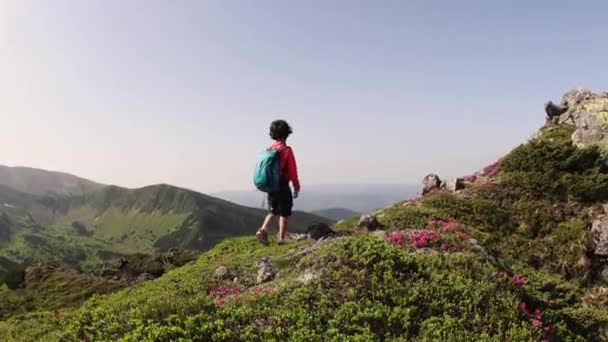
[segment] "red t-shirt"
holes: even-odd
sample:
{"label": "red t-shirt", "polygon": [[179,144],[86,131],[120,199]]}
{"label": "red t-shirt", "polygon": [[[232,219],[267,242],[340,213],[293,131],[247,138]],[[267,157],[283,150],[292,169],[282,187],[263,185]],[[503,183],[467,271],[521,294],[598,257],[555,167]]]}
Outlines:
{"label": "red t-shirt", "polygon": [[288,182],[292,183],[295,191],[298,192],[300,191],[300,185],[299,181],[295,156],[291,147],[287,146],[286,141],[277,141],[268,148],[271,150],[276,150],[284,148],[281,152],[279,156],[280,164],[280,172],[282,177]]}

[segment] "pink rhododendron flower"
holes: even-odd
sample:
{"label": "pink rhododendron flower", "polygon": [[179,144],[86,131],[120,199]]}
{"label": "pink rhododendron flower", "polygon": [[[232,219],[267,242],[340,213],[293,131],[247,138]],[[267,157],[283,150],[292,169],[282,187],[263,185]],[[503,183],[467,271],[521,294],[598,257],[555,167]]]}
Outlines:
{"label": "pink rhododendron flower", "polygon": [[537,327],[539,327],[543,324],[542,323],[540,320],[536,319],[533,320],[533,325]]}
{"label": "pink rhododendron flower", "polygon": [[407,236],[411,243],[417,248],[421,248],[427,246],[430,241],[440,239],[441,235],[438,233],[433,231],[420,231],[408,234]]}
{"label": "pink rhododendron flower", "polygon": [[534,317],[537,319],[541,319],[542,315],[542,311],[540,309],[536,309],[534,312]]}
{"label": "pink rhododendron flower", "polygon": [[405,235],[403,232],[399,231],[394,231],[390,233],[389,233],[385,240],[389,243],[395,246],[401,246],[404,244],[405,240]]}
{"label": "pink rhododendron flower", "polygon": [[517,286],[521,286],[525,284],[525,280],[517,275],[513,275],[512,279]]}
{"label": "pink rhododendron flower", "polygon": [[217,304],[219,305],[223,305],[225,304],[225,300],[222,298],[218,298],[217,300]]}
{"label": "pink rhododendron flower", "polygon": [[548,325],[544,327],[543,326],[543,330],[546,332],[550,332],[552,329],[553,328],[549,325]]}
{"label": "pink rhododendron flower", "polygon": [[523,303],[520,303],[519,307],[522,312],[523,313],[528,316],[530,315],[529,310],[528,312],[527,306],[525,302],[521,302]]}
{"label": "pink rhododendron flower", "polygon": [[449,244],[447,243],[443,243],[441,246],[442,249],[444,250],[448,250],[449,248]]}

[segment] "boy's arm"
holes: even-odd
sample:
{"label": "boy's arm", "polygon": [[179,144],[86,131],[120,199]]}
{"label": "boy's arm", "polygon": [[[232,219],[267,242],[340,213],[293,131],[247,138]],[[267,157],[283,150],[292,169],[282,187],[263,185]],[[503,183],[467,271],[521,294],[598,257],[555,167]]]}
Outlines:
{"label": "boy's arm", "polygon": [[288,173],[288,177],[291,181],[293,185],[295,193],[300,191],[300,185],[295,157],[295,156],[292,149],[290,147],[289,151],[288,160],[287,158],[288,165],[287,169]]}

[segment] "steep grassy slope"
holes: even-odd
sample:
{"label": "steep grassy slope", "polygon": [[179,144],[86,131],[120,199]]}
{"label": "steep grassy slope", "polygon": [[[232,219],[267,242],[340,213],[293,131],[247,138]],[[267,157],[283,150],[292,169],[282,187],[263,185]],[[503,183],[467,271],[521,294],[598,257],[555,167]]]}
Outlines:
{"label": "steep grassy slope", "polygon": [[[601,211],[606,197],[608,173],[603,155],[594,147],[571,149],[571,126],[543,130],[541,137],[517,148],[489,171],[468,179],[465,189],[458,193],[437,192],[383,209],[376,215],[389,232],[369,233],[349,226],[347,220],[339,227],[345,236],[318,245],[308,241],[293,242],[285,246],[262,247],[252,236],[226,240],[204,254],[196,261],[166,274],[161,278],[105,296],[92,298],[79,308],[68,308],[59,315],[49,310],[13,317],[0,324],[0,334],[5,340],[92,341],[102,340],[139,341],[359,341],[382,340],[405,341],[603,341],[608,339],[608,286],[598,271],[605,261],[594,257],[589,245],[591,220]],[[263,257],[270,258],[279,272],[275,279],[262,285],[256,285],[256,261]],[[225,265],[237,280],[220,280],[212,275],[219,265]]]}
{"label": "steep grassy slope", "polygon": [[69,174],[59,172],[55,172],[25,167],[11,167],[0,165],[0,184],[14,189],[24,193],[39,195],[55,194],[60,195],[81,195],[101,189],[103,185]]}

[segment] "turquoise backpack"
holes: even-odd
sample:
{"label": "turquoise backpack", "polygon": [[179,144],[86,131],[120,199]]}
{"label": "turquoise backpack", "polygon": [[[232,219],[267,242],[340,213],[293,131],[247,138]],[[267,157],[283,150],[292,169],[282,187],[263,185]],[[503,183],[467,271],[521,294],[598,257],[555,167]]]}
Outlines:
{"label": "turquoise backpack", "polygon": [[276,192],[280,192],[280,164],[279,155],[285,148],[274,150],[266,150],[260,154],[254,171],[253,180],[254,184],[258,190],[268,193]]}

